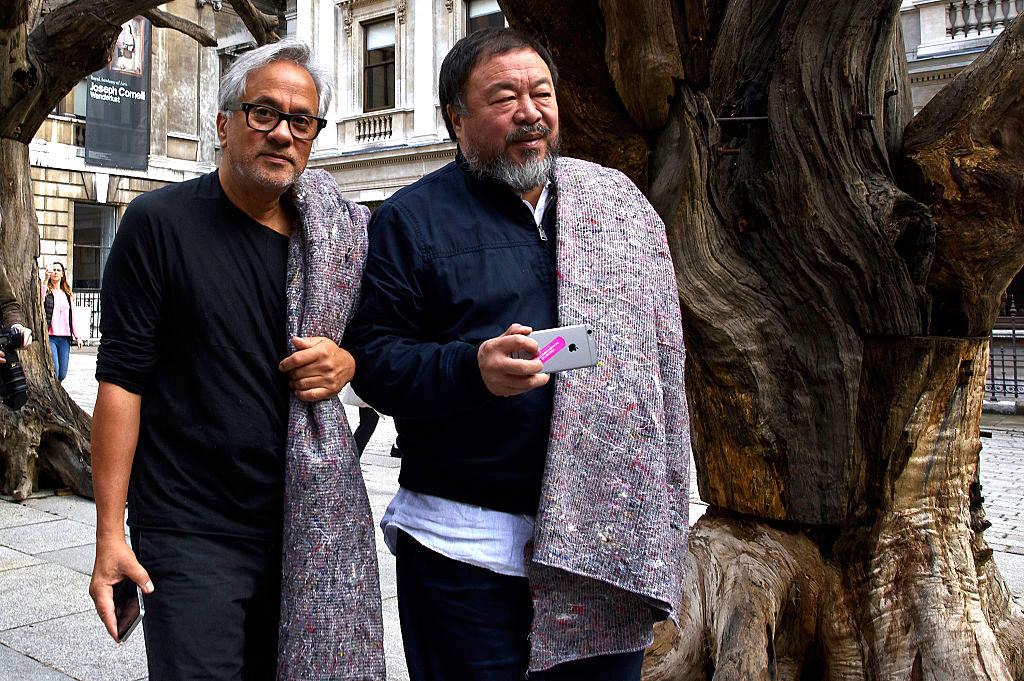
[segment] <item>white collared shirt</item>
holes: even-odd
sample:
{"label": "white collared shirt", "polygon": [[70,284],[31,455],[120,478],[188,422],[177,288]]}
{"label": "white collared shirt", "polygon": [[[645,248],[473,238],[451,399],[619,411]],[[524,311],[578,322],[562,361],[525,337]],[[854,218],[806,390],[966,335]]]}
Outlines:
{"label": "white collared shirt", "polygon": [[400,488],[384,514],[380,524],[387,545],[392,554],[396,553],[397,533],[400,528],[423,546],[448,558],[506,575],[526,577],[526,549],[533,536],[534,520],[533,516],[511,514]]}

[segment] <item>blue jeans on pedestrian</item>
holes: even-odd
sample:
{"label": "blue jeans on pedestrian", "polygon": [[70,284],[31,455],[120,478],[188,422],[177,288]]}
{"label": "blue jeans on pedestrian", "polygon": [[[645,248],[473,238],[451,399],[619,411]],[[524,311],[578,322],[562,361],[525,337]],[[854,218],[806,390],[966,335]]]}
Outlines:
{"label": "blue jeans on pedestrian", "polygon": [[55,370],[60,383],[67,376],[70,348],[70,338],[65,336],[50,336],[49,341]]}
{"label": "blue jeans on pedestrian", "polygon": [[411,681],[617,681],[640,681],[644,651],[607,655],[564,663],[545,671],[526,674],[529,656],[528,636],[533,616],[529,584],[526,578],[508,576],[450,559],[424,547],[405,532],[399,531],[396,551],[398,602],[405,653]]}

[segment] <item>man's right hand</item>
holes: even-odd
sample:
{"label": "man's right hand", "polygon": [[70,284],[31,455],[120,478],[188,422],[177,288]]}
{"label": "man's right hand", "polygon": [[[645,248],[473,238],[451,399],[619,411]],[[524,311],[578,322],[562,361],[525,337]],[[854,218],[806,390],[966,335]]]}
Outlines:
{"label": "man's right hand", "polygon": [[543,364],[539,359],[527,360],[511,358],[511,354],[518,351],[524,351],[535,356],[539,350],[536,342],[528,337],[533,328],[519,324],[512,324],[501,336],[484,341],[478,348],[478,363],[483,381],[490,392],[495,395],[505,397],[521,394],[546,384],[549,379],[549,374],[539,373],[543,368]]}
{"label": "man's right hand", "polygon": [[113,599],[113,586],[126,577],[142,587],[143,592],[148,594],[154,592],[154,587],[147,572],[138,561],[132,549],[123,539],[115,538],[97,541],[95,562],[89,592],[99,617],[112,637],[117,641],[117,627]]}

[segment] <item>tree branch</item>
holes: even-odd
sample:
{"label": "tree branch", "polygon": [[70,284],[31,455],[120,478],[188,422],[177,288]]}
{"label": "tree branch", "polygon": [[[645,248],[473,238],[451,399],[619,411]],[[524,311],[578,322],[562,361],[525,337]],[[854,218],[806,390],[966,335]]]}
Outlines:
{"label": "tree branch", "polygon": [[987,336],[994,323],[1001,295],[1024,262],[1024,128],[1024,100],[1021,96],[1021,85],[1024,81],[1024,20],[1018,17],[985,53],[931,100],[906,129],[904,140],[904,180],[910,191],[930,207],[937,226],[935,262],[927,283],[933,298],[933,335]]}
{"label": "tree branch", "polygon": [[642,130],[654,130],[667,124],[670,103],[675,91],[675,80],[684,78],[683,66],[673,23],[665,19],[673,15],[668,0],[598,0],[605,22],[605,61],[617,92],[634,122]]}
{"label": "tree branch", "polygon": [[258,46],[278,41],[280,37],[275,31],[278,25],[278,21],[276,17],[261,12],[252,4],[251,0],[229,0],[239,17],[253,36]]}
{"label": "tree branch", "polygon": [[217,38],[200,25],[157,9],[152,9],[141,13],[145,18],[149,19],[154,27],[171,29],[180,32],[206,47],[217,47]]}
{"label": "tree branch", "polygon": [[11,77],[17,86],[8,93],[10,98],[0,103],[0,136],[15,139],[27,144],[58,101],[81,80],[109,62],[114,44],[124,22],[161,4],[161,0],[125,0],[115,3],[104,0],[77,0],[54,6],[28,34],[28,60],[12,70]]}

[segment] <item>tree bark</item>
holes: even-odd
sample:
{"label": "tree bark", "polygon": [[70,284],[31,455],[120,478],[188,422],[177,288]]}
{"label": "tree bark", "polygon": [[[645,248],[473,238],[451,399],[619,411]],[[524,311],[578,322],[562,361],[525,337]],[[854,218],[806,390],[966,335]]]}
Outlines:
{"label": "tree bark", "polygon": [[31,493],[41,475],[49,476],[52,483],[70,488],[80,495],[92,497],[92,490],[89,448],[90,418],[68,396],[57,380],[53,368],[41,304],[41,286],[35,262],[39,247],[38,229],[35,222],[27,145],[13,140],[0,138],[0,177],[5,178],[0,188],[0,203],[4,207],[3,230],[0,234],[0,257],[26,317],[26,324],[33,330],[33,345],[17,352],[23,364],[29,391],[29,402],[16,412],[0,406],[0,459],[3,463],[3,476],[0,480],[0,492],[13,495],[17,500],[23,500]]}
{"label": "tree bark", "polygon": [[[986,526],[976,478],[987,341],[999,295],[1023,262],[1021,92],[1024,85],[1020,20],[966,73],[924,110],[902,140],[912,112],[898,18],[900,2],[797,0],[690,2],[575,0],[551,13],[539,0],[502,1],[509,23],[536,35],[550,48],[562,72],[558,95],[565,151],[618,168],[633,177],[665,220],[679,285],[688,355],[686,374],[699,491],[713,510],[693,528],[687,594],[693,594],[676,635],[666,626],[648,656],[645,678],[1024,679],[1020,648],[1024,619],[999,575],[981,534]],[[665,82],[673,83],[666,112]]]}

